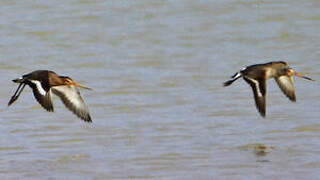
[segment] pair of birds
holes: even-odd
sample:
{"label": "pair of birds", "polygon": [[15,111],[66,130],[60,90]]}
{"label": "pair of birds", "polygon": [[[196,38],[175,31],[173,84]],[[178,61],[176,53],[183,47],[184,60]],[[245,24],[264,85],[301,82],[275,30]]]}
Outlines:
{"label": "pair of birds", "polygon": [[[75,82],[70,78],[66,76],[58,76],[55,72],[46,70],[38,70],[22,76],[22,78],[15,79],[12,81],[19,84],[18,88],[9,101],[8,106],[17,100],[26,85],[28,85],[32,88],[34,96],[43,108],[50,112],[54,111],[51,98],[51,92],[60,97],[65,106],[80,118],[87,122],[92,122],[89,111],[80,94],[78,87],[91,90],[90,89]],[[250,85],[253,91],[256,106],[261,116],[265,117],[266,109],[266,81],[271,78],[274,78],[282,91],[292,102],[296,101],[294,86],[292,76],[302,77],[303,78],[314,81],[310,78],[296,72],[288,66],[286,62],[280,61],[276,61],[263,64],[257,64],[246,67],[233,75],[230,80],[224,82],[224,86],[228,86],[241,77]]]}

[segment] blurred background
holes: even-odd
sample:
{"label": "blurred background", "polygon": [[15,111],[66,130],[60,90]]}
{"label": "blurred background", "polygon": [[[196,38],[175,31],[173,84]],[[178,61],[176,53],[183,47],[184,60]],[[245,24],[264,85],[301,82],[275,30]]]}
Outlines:
{"label": "blurred background", "polygon": [[[320,157],[320,93],[319,89],[320,73],[320,32],[320,0],[303,1],[295,0],[225,0],[127,1],[109,0],[36,1],[32,0],[18,1],[3,0],[0,5],[0,99],[0,179],[259,179],[263,178],[274,179],[315,179],[319,177]],[[17,102],[8,108],[7,103],[17,87],[11,80],[37,69],[54,70],[57,74],[70,76],[74,80],[95,90],[80,90],[90,110],[93,123],[87,124],[68,111],[58,98],[54,97],[55,113],[48,113],[36,102],[30,88],[26,88]],[[221,84],[237,71],[248,65],[277,60],[287,61],[294,69],[319,81],[313,82],[295,78],[297,102],[292,104],[282,93],[273,80],[268,80],[267,95],[267,117],[262,119],[255,108],[251,90],[243,80],[239,80],[229,87],[223,88]]]}

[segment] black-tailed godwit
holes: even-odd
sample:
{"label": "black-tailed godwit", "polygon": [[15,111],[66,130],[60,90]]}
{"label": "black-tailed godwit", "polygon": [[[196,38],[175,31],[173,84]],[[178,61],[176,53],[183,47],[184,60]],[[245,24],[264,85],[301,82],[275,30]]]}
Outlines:
{"label": "black-tailed godwit", "polygon": [[91,89],[74,82],[70,77],[64,76],[58,76],[55,72],[46,70],[38,70],[22,76],[22,78],[15,79],[12,81],[19,84],[18,88],[9,101],[8,106],[9,106],[16,101],[26,85],[28,85],[32,88],[34,96],[43,108],[50,112],[54,111],[53,104],[52,106],[51,92],[58,96],[69,110],[70,110],[80,118],[87,122],[92,122],[88,109],[81,96],[79,91],[77,87],[85,88],[86,89]]}
{"label": "black-tailed godwit", "polygon": [[286,62],[280,61],[274,61],[276,62],[271,62],[263,64],[257,64],[245,67],[241,70],[233,75],[230,80],[224,82],[224,86],[228,86],[241,77],[250,85],[253,91],[256,106],[261,116],[265,117],[266,109],[266,97],[265,99],[266,91],[266,81],[271,78],[275,78],[275,80],[284,94],[293,102],[297,101],[296,100],[294,85],[292,77],[293,76],[301,77],[313,81],[311,78],[307,77],[300,73],[295,72],[293,69],[288,66]]}

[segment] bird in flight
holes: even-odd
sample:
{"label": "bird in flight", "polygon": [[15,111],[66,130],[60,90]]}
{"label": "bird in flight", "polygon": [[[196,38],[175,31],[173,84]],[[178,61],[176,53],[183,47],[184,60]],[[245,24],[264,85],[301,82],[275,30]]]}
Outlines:
{"label": "bird in flight", "polygon": [[300,73],[298,73],[288,66],[287,62],[281,61],[276,61],[263,64],[257,64],[245,67],[238,72],[233,75],[230,80],[224,82],[223,86],[228,86],[241,77],[250,85],[253,91],[256,107],[262,117],[265,117],[266,111],[266,81],[271,78],[274,78],[280,88],[285,95],[293,102],[297,101],[296,100],[294,85],[292,76],[295,76],[307,79],[308,80],[315,81],[308,77],[307,77]]}
{"label": "bird in flight", "polygon": [[8,103],[8,107],[17,100],[26,85],[29,85],[32,90],[34,95],[36,99],[43,108],[52,113],[54,110],[52,102],[51,95],[53,93],[59,97],[67,108],[84,121],[88,122],[92,122],[89,112],[88,108],[83,100],[77,87],[92,90],[89,88],[81,85],[75,82],[70,78],[66,76],[58,76],[55,72],[47,70],[37,70],[27,74],[23,75],[22,78],[17,78],[12,81],[20,84]]}

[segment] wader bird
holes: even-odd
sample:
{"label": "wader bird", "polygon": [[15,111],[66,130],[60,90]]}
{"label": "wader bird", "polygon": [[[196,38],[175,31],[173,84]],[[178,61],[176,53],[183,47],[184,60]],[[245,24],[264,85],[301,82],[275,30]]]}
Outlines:
{"label": "wader bird", "polygon": [[43,108],[52,113],[54,110],[52,103],[51,92],[60,97],[65,106],[80,118],[87,122],[92,122],[88,109],[82,98],[78,89],[76,88],[78,87],[86,89],[91,89],[74,82],[71,78],[64,76],[58,76],[55,72],[46,70],[38,70],[22,76],[22,78],[15,79],[12,81],[19,84],[18,88],[9,101],[8,106],[9,106],[18,99],[25,86],[28,85],[32,88],[34,96]]}
{"label": "wader bird", "polygon": [[253,91],[256,106],[261,116],[265,117],[266,107],[266,81],[271,78],[275,78],[275,80],[282,91],[292,102],[296,101],[295,91],[292,76],[301,77],[313,81],[311,78],[307,77],[300,73],[295,72],[293,69],[288,66],[286,62],[280,61],[270,62],[269,63],[252,65],[244,68],[238,72],[233,75],[230,80],[224,82],[224,86],[228,86],[241,77],[250,85]]}

